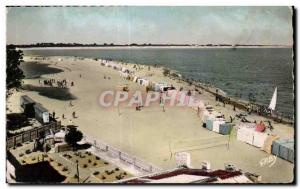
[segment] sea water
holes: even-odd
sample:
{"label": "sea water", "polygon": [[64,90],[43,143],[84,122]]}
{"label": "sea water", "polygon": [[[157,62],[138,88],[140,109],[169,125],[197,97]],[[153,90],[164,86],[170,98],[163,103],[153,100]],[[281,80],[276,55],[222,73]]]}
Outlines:
{"label": "sea water", "polygon": [[152,65],[156,64],[162,66],[167,67],[173,70],[177,70],[183,77],[212,85],[221,89],[226,92],[228,96],[235,97],[246,100],[248,100],[250,94],[254,95],[257,103],[268,105],[272,97],[276,85],[278,89],[276,110],[292,117],[294,113],[294,90],[293,71],[294,67],[293,58],[293,49],[289,48],[238,48],[234,49],[230,48],[141,48],[89,49],[46,49],[24,50],[25,55],[56,56],[73,56],[95,58],[109,59],[139,64]]}

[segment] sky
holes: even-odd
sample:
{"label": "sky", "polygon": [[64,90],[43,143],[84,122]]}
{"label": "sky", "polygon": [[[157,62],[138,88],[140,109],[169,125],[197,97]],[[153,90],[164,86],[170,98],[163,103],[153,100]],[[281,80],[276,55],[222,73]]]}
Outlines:
{"label": "sky", "polygon": [[191,7],[165,7],[111,6],[105,7],[7,7],[7,44],[28,44],[45,42],[62,43],[96,43],[100,44],[107,43],[121,44],[140,43],[165,44],[219,44],[223,43],[230,44],[283,45],[293,45],[292,10],[288,7],[203,7],[199,6]]}

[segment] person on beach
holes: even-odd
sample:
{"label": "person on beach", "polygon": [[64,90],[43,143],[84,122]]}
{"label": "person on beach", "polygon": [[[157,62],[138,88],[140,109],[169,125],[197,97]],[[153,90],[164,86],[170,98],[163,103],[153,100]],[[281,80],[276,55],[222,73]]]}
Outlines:
{"label": "person on beach", "polygon": [[269,119],[267,122],[268,122],[268,128],[271,130],[269,131],[273,131],[274,128],[271,123]]}
{"label": "person on beach", "polygon": [[187,95],[190,96],[192,95],[191,90],[188,90],[188,91]]}
{"label": "person on beach", "polygon": [[230,123],[234,122],[233,121],[233,117],[231,115],[230,117]]}
{"label": "person on beach", "polygon": [[72,114],[73,118],[76,118],[75,110]]}
{"label": "person on beach", "polygon": [[55,114],[54,110],[52,114],[53,118],[54,120],[55,118]]}
{"label": "person on beach", "polygon": [[65,115],[63,113],[62,115],[62,119],[65,119]]}

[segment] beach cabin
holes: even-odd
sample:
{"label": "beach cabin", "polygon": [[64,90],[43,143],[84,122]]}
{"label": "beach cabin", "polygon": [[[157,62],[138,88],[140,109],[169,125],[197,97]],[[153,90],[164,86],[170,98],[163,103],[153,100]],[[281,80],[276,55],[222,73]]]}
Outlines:
{"label": "beach cabin", "polygon": [[273,141],[278,140],[279,138],[279,136],[275,135],[269,135],[266,140],[262,149],[264,151],[270,154],[272,153],[272,145]]}
{"label": "beach cabin", "polygon": [[227,123],[220,124],[219,127],[219,133],[223,135],[229,135],[230,134],[232,129],[234,125],[235,124],[229,123],[225,122]]}
{"label": "beach cabin", "polygon": [[213,131],[217,133],[220,133],[220,125],[225,124],[225,120],[221,118],[213,118],[209,117],[206,122],[206,128],[209,130]]}
{"label": "beach cabin", "polygon": [[34,105],[35,114],[35,118],[40,122],[44,124],[45,123],[49,123],[49,114],[48,110],[41,105],[41,104],[38,103]]}
{"label": "beach cabin", "polygon": [[144,78],[140,79],[139,80],[139,84],[146,87],[147,86],[151,83],[146,79],[142,79]]}
{"label": "beach cabin", "polygon": [[155,83],[154,88],[155,91],[157,92],[164,91],[164,88],[168,87],[168,85],[163,83]]}
{"label": "beach cabin", "polygon": [[120,76],[124,78],[128,78],[129,76],[129,74],[121,71],[119,71]]}
{"label": "beach cabin", "polygon": [[131,73],[133,72],[131,71],[125,67],[120,67],[120,71],[126,73],[130,74]]}
{"label": "beach cabin", "polygon": [[259,148],[264,149],[265,142],[266,142],[269,136],[269,134],[264,132],[256,131],[256,124],[252,123],[243,123],[238,126],[237,135],[237,140],[238,140],[242,141]]}
{"label": "beach cabin", "polygon": [[135,76],[133,78],[133,82],[137,82],[138,78],[139,77]]}
{"label": "beach cabin", "polygon": [[292,139],[279,139],[274,141],[273,140],[272,147],[272,154],[276,156],[278,156],[283,159],[291,162],[294,163],[294,140]]}
{"label": "beach cabin", "polygon": [[24,96],[21,96],[20,100],[20,104],[21,108],[26,116],[26,117],[33,118],[35,115],[34,104],[35,106],[35,101],[34,101],[29,97],[26,95],[22,95]]}

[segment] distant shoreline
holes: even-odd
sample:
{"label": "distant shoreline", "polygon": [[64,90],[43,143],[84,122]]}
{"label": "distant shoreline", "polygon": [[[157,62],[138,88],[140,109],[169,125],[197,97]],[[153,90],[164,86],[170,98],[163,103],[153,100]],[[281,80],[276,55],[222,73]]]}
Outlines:
{"label": "distant shoreline", "polygon": [[238,46],[234,47],[228,46],[97,46],[93,47],[89,46],[80,46],[60,47],[57,46],[53,47],[19,47],[17,46],[18,49],[29,50],[38,50],[57,49],[173,49],[171,48],[178,49],[223,49],[221,48],[228,49],[232,49],[232,50],[236,49],[240,49],[259,48],[293,48],[289,46]]}

